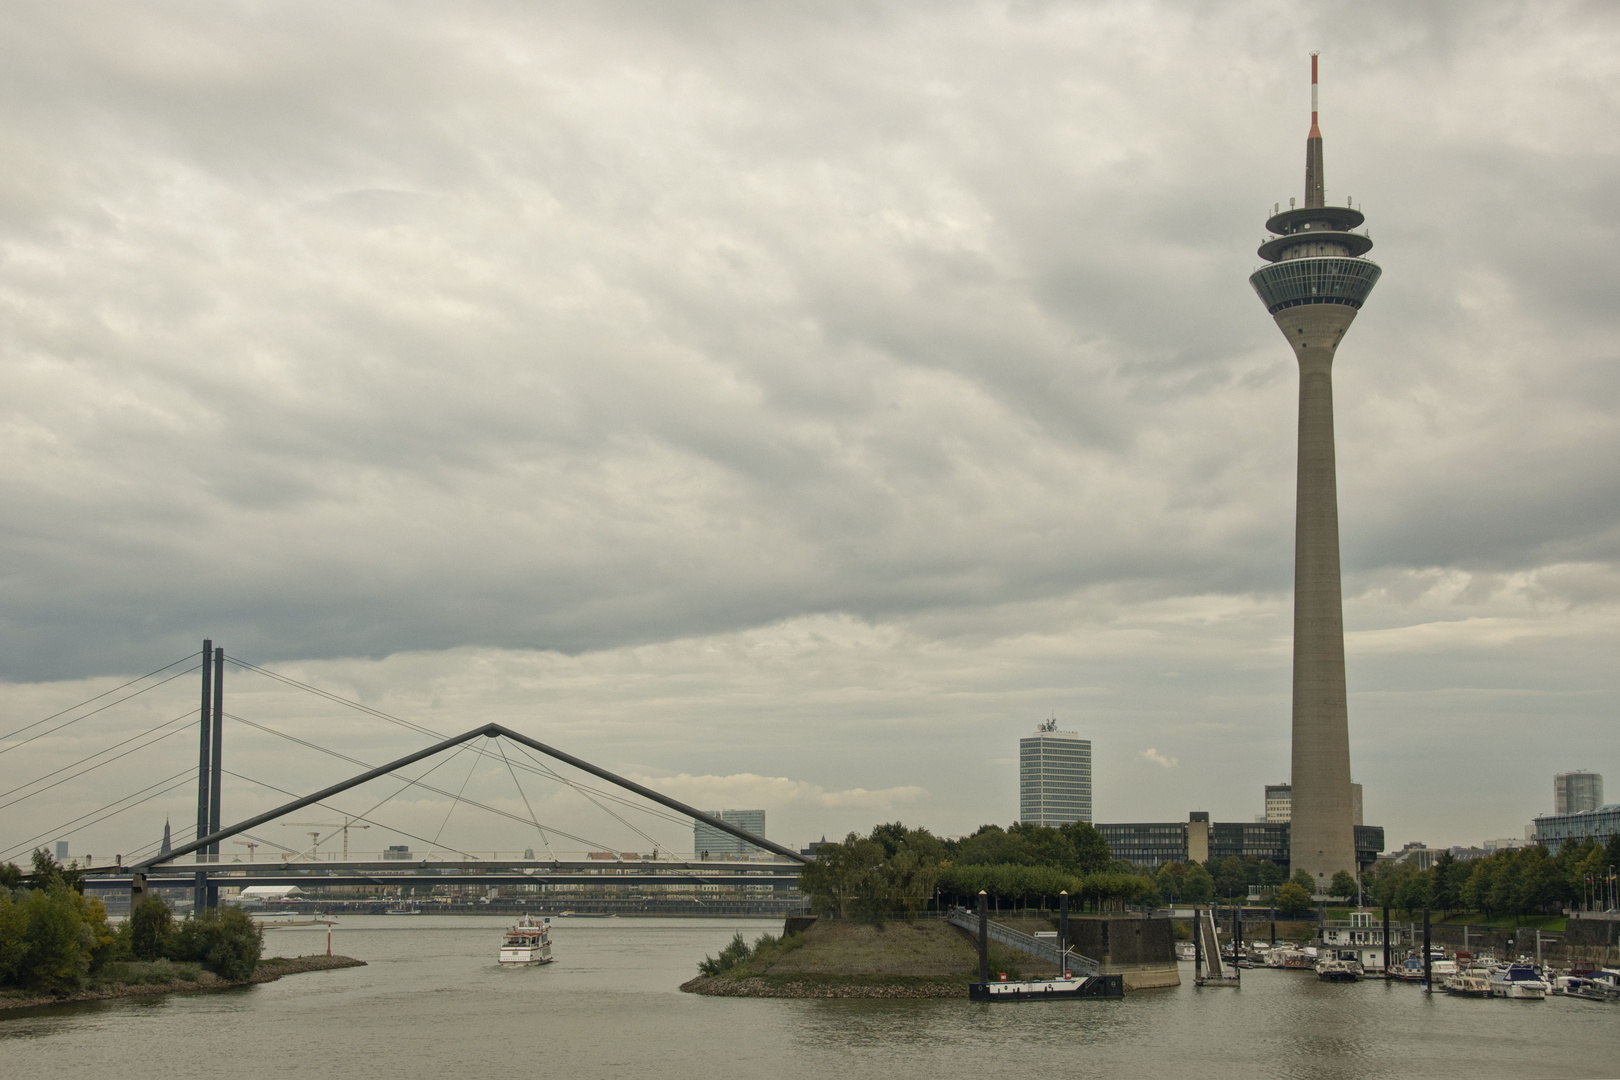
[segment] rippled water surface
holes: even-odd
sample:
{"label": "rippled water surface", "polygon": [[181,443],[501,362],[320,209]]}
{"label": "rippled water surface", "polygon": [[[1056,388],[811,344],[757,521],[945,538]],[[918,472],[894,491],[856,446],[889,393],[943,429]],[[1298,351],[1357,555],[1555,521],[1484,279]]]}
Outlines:
{"label": "rippled water surface", "polygon": [[[346,917],[333,932],[334,951],[369,961],[365,968],[303,974],[249,989],[50,1008],[0,1019],[0,1076],[37,1076],[66,1067],[73,1073],[159,1077],[364,1077],[637,1076],[683,1080],[801,1076],[843,1080],[985,1076],[1431,1078],[1620,1077],[1620,1006],[1553,999],[1540,1003],[1426,997],[1409,985],[1324,984],[1307,974],[1265,970],[1246,972],[1242,989],[1135,992],[1122,1002],[812,1001],[708,998],[680,994],[675,988],[739,929],[749,938],[780,927],[761,921],[637,919],[555,921],[556,964],[514,970],[498,968],[493,959],[506,918]],[[269,956],[325,951],[325,931],[283,928],[266,934]]]}

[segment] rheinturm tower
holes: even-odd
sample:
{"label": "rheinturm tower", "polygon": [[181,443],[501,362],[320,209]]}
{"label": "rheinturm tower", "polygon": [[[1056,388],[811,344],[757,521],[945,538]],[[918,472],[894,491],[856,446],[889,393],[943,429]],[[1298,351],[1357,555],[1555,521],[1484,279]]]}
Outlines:
{"label": "rheinturm tower", "polygon": [[1318,124],[1318,56],[1311,54],[1311,124],[1307,140],[1304,207],[1277,208],[1265,226],[1274,235],[1257,250],[1267,264],[1249,280],[1294,351],[1300,372],[1296,504],[1295,589],[1293,639],[1291,869],[1307,871],[1324,893],[1336,871],[1357,872],[1348,731],[1331,371],[1337,348],[1380,275],[1380,267],[1362,257],[1373,245],[1358,229],[1365,217],[1350,205],[1328,206],[1325,197],[1322,136]]}

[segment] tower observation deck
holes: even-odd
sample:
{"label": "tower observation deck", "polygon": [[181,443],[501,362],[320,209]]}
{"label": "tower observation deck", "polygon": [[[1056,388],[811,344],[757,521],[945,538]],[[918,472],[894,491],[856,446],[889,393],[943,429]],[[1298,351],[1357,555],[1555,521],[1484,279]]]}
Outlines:
{"label": "tower observation deck", "polygon": [[1362,257],[1373,245],[1361,228],[1365,217],[1352,206],[1326,206],[1322,138],[1318,122],[1318,56],[1311,54],[1312,119],[1307,144],[1304,207],[1277,208],[1265,225],[1273,235],[1257,251],[1268,264],[1251,275],[1251,284],[1294,351],[1300,370],[1293,652],[1291,867],[1307,871],[1325,894],[1336,871],[1357,871],[1348,730],[1331,370],[1337,347],[1382,273],[1378,265]]}

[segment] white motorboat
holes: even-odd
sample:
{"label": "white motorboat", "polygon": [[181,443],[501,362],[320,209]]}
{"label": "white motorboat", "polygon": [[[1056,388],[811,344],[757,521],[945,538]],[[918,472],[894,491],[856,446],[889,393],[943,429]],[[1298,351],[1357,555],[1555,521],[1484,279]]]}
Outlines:
{"label": "white motorboat", "polygon": [[499,964],[528,965],[550,963],[553,959],[549,932],[551,919],[545,916],[537,923],[526,913],[520,922],[506,930],[498,956]]}
{"label": "white motorboat", "polygon": [[1449,976],[1443,982],[1444,989],[1449,993],[1461,996],[1476,997],[1487,997],[1491,995],[1491,983],[1489,977],[1481,972],[1463,970]]}
{"label": "white motorboat", "polygon": [[1520,1000],[1544,1000],[1551,987],[1530,964],[1514,963],[1495,969],[1490,978],[1491,996]]}
{"label": "white motorboat", "polygon": [[1336,982],[1350,982],[1359,981],[1363,978],[1364,970],[1358,961],[1330,957],[1320,960],[1316,967],[1318,978],[1323,981]]}

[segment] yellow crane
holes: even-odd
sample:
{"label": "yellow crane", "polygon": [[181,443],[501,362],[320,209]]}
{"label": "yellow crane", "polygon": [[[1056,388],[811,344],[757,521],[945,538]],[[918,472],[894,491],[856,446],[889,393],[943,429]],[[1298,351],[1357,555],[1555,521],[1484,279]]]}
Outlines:
{"label": "yellow crane", "polygon": [[[372,827],[368,824],[355,824],[356,819],[346,818],[341,822],[336,823],[324,822],[286,822],[280,823],[285,827],[298,826],[315,826],[342,830],[343,838],[343,861],[348,862],[348,833],[350,829],[367,829]],[[317,832],[309,832],[312,839],[311,858],[316,860],[318,846],[321,841],[321,834]]]}

